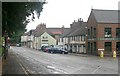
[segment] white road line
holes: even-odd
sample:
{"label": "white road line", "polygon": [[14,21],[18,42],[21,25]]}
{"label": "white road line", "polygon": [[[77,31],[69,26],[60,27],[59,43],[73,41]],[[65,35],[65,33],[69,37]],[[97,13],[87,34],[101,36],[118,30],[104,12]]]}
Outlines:
{"label": "white road line", "polygon": [[55,69],[55,67],[51,66],[47,66],[47,68],[50,68]]}
{"label": "white road line", "polygon": [[22,65],[22,64],[19,63],[19,64],[22,68],[25,73],[25,74],[29,76],[25,69]]}
{"label": "white road line", "polygon": [[97,70],[96,68],[92,73],[92,74],[96,74],[94,73],[99,70],[101,67],[100,65],[98,68],[97,66]]}
{"label": "white road line", "polygon": [[47,68],[50,68],[56,70],[54,73],[58,73],[61,72],[65,74],[67,74],[69,73],[62,70],[52,66],[47,66]]}
{"label": "white road line", "polygon": [[56,71],[52,73],[58,74],[60,73]]}

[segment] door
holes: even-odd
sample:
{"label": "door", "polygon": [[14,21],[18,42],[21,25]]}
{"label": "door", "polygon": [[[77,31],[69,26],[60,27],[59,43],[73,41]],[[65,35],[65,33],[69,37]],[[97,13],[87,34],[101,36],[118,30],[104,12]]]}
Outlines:
{"label": "door", "polygon": [[104,44],[105,48],[105,52],[108,53],[112,52],[112,43],[110,42],[105,42],[105,46]]}

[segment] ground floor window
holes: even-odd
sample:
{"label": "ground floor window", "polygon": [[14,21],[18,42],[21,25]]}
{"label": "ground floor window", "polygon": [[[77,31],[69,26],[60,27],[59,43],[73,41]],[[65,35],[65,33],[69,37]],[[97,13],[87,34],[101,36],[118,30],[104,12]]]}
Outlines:
{"label": "ground floor window", "polygon": [[94,42],[94,52],[96,52],[96,42]]}
{"label": "ground floor window", "polygon": [[105,51],[108,52],[112,52],[112,43],[110,42],[105,42],[104,47],[105,45]]}
{"label": "ground floor window", "polygon": [[91,52],[92,54],[93,52],[93,43],[91,43],[91,48],[90,46]]}
{"label": "ground floor window", "polygon": [[119,51],[120,53],[120,42],[116,42],[116,51]]}
{"label": "ground floor window", "polygon": [[88,49],[86,50],[90,51],[90,42],[88,42]]}

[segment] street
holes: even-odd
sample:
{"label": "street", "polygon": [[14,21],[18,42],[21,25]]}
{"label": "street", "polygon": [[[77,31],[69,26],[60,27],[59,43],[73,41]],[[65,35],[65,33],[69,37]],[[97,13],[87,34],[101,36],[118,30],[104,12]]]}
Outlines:
{"label": "street", "polygon": [[9,53],[11,53],[16,56],[16,58],[24,72],[24,73],[28,74],[26,73],[35,74],[118,74],[118,60],[117,58],[115,59],[111,57],[107,57],[101,58],[97,56],[87,55],[79,55],[77,56],[69,54],[53,54],[40,51],[33,49],[32,49],[25,47],[11,47],[11,50],[9,50]]}

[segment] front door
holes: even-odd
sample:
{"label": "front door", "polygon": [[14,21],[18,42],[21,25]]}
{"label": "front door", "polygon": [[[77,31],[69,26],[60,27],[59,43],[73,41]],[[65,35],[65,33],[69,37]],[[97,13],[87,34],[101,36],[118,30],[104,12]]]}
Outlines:
{"label": "front door", "polygon": [[105,48],[105,53],[109,53],[112,52],[112,43],[110,42],[105,42],[105,46],[104,44]]}

